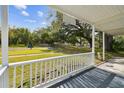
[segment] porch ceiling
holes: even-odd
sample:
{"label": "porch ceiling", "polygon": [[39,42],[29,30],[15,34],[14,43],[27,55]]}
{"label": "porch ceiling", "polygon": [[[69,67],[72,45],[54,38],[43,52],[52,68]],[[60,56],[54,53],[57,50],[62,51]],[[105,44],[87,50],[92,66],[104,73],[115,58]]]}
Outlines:
{"label": "porch ceiling", "polygon": [[83,21],[85,21],[91,24],[94,24],[97,30],[98,28],[101,31],[103,31],[110,34],[115,35],[120,35],[124,34],[124,6],[122,5],[57,5],[51,6],[59,11],[64,12],[62,13],[70,15],[72,16]]}

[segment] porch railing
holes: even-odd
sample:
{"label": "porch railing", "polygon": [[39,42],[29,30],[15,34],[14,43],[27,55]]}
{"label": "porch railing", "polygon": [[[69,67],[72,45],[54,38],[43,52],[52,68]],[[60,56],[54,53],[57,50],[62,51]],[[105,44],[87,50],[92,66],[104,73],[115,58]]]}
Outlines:
{"label": "porch railing", "polygon": [[94,53],[90,52],[91,53],[85,53],[77,54],[62,56],[48,58],[33,60],[21,62],[11,63],[8,68],[3,68],[2,72],[1,70],[0,73],[0,77],[1,78],[0,84],[4,84],[1,81],[5,81],[3,80],[4,75],[3,75],[5,70],[8,69],[9,82],[8,87],[27,87],[44,87],[46,85],[50,84],[54,81],[60,80],[62,78],[67,76],[71,76],[73,73],[77,72],[77,71],[89,66],[94,65]]}
{"label": "porch railing", "polygon": [[6,85],[7,83],[6,84],[7,80],[6,81],[7,77],[7,75],[6,77],[7,73],[7,68],[9,67],[6,66],[2,67],[1,65],[0,68],[0,88],[3,88],[8,86]]}

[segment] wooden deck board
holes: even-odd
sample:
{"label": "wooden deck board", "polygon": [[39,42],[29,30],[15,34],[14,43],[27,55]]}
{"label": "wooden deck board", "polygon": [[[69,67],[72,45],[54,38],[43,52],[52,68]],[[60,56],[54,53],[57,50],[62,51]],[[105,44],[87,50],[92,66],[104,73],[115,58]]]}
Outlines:
{"label": "wooden deck board", "polygon": [[114,78],[111,83],[110,83],[108,87],[115,88],[113,87],[120,88],[124,88],[124,78],[122,78],[117,76],[115,77]]}
{"label": "wooden deck board", "polygon": [[93,83],[96,87],[100,86],[101,82],[101,81],[96,79],[93,77],[89,75],[85,75],[87,78],[88,79],[93,82]]}
{"label": "wooden deck board", "polygon": [[63,81],[56,84],[50,87],[59,88],[57,87],[62,88],[104,88],[108,87],[113,88],[124,88],[124,77],[120,77],[115,74],[102,70],[98,68],[95,68],[88,70],[78,74],[77,75]]}
{"label": "wooden deck board", "polygon": [[68,81],[67,84],[69,88],[73,88],[73,87]]}
{"label": "wooden deck board", "polygon": [[82,82],[88,87],[94,87],[94,85],[82,76],[82,78],[80,75],[80,79],[82,79]]}

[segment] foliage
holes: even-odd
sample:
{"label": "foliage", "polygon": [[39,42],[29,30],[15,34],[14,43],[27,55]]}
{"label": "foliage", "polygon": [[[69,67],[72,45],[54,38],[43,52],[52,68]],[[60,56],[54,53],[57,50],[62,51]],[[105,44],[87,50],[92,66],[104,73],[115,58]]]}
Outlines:
{"label": "foliage", "polygon": [[76,45],[77,43],[81,45],[79,46],[82,46],[82,43],[85,41],[89,41],[87,42],[91,45],[89,46],[92,47],[92,38],[91,34],[92,28],[91,30],[91,25],[90,25],[87,23],[83,23],[78,20],[75,20],[76,24],[75,25],[73,24],[69,24],[63,23],[62,27],[60,31],[60,37],[62,40],[67,42],[68,43],[72,43],[70,44]]}
{"label": "foliage", "polygon": [[113,39],[113,43],[112,41],[113,45],[113,49],[117,51],[117,50],[124,51],[124,36],[122,35],[118,35],[120,36],[114,36]]}
{"label": "foliage", "polygon": [[14,28],[9,28],[9,45],[12,44],[13,45],[20,44],[24,44],[26,46],[30,40],[31,36],[31,35],[30,31],[26,28],[18,28],[12,27]]}

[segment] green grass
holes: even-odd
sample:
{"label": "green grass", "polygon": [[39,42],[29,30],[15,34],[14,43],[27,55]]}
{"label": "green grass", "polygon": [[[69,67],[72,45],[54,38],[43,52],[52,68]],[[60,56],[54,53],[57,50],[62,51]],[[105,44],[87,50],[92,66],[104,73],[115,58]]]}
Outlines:
{"label": "green grass", "polygon": [[56,46],[55,47],[55,51],[57,52],[61,52],[65,54],[75,54],[80,53],[91,52],[91,49],[89,48],[81,48],[69,45],[58,45]]}
{"label": "green grass", "polygon": [[105,57],[106,55],[106,60],[116,57],[124,57],[124,51],[115,51],[111,52],[106,52]]}
{"label": "green grass", "polygon": [[[10,56],[22,55],[31,54],[35,54],[46,53],[55,52],[51,50],[48,50],[47,46],[46,48],[35,48],[31,49],[25,48],[10,48],[8,52],[9,57]],[[0,52],[0,57],[1,55],[1,50]]]}
{"label": "green grass", "polygon": [[[58,46],[56,47],[52,50],[50,50],[46,47],[36,47],[32,49],[24,48],[25,47],[21,48],[23,47],[13,48],[9,48],[8,54],[9,56],[9,63],[19,62],[20,61],[24,61],[38,59],[50,57],[56,56],[60,56],[68,54],[73,54],[87,52],[91,50],[89,49],[80,48],[69,46]],[[39,54],[37,55],[27,56],[30,54]],[[1,57],[0,59],[0,65],[1,63]],[[1,50],[0,52],[0,57],[1,55]],[[14,57],[13,57],[11,56],[16,56]],[[19,57],[15,57],[17,56]]]}
{"label": "green grass", "polygon": [[[35,48],[31,49],[23,48],[12,48],[14,49],[9,49],[8,54],[9,52],[9,56],[19,56],[21,57],[9,57],[9,63],[17,62],[22,61],[32,60],[37,59],[51,57],[55,56],[59,56],[64,55],[64,54],[60,52],[56,53],[58,52],[52,50],[48,50],[48,48]],[[40,54],[38,55],[27,56],[30,54]],[[0,65],[1,63],[1,57],[0,59]],[[22,55],[26,55],[24,56],[20,56]]]}
{"label": "green grass", "polygon": [[[80,48],[75,47],[71,46],[58,46],[60,47],[56,47],[52,50],[50,50],[46,47],[40,48],[42,47],[37,47],[32,49],[24,48],[19,48],[21,47],[17,48],[9,48],[8,55],[11,56],[23,55],[34,54],[50,53],[56,53],[71,54],[80,53],[92,51],[90,49]],[[1,55],[1,50],[0,52],[0,57]]]}
{"label": "green grass", "polygon": [[13,58],[9,58],[9,62],[12,63],[22,61],[32,60],[37,59],[45,58],[57,56],[61,56],[65,54],[59,53],[49,53],[47,54],[43,54],[35,56],[29,56],[19,57]]}
{"label": "green grass", "polygon": [[[105,51],[105,60],[107,60],[111,59],[115,57],[124,57],[124,51],[110,51],[112,52]],[[99,52],[101,56],[102,59],[102,49],[96,49],[95,53],[96,51],[96,56],[97,54],[97,52]]]}

